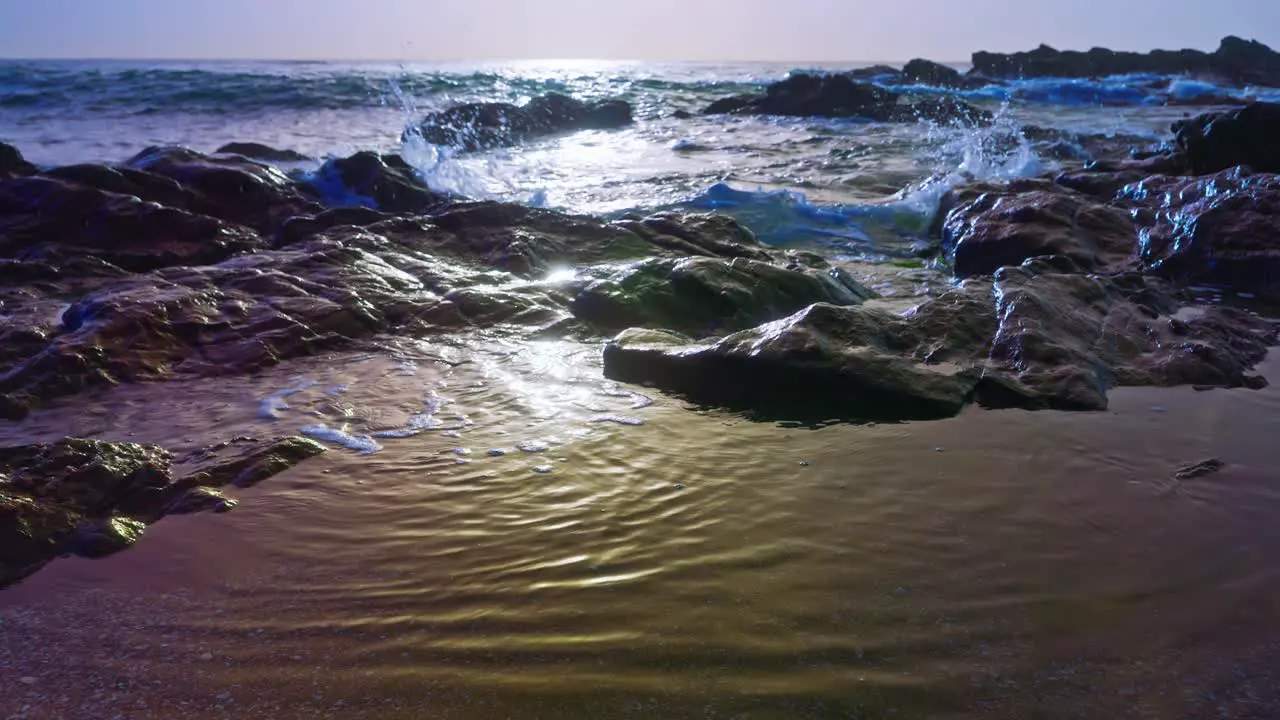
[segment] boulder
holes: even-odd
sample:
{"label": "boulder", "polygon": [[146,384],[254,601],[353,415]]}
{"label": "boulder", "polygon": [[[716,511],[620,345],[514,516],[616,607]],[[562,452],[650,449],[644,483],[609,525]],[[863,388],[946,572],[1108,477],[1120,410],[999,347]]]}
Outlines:
{"label": "boulder", "polygon": [[901,75],[906,82],[941,87],[960,88],[968,85],[965,78],[958,70],[942,64],[923,59],[913,59],[904,66]]}
{"label": "boulder", "polygon": [[[66,552],[88,557],[102,557],[125,549],[141,538],[146,526],[167,514],[207,510],[224,511],[235,504],[215,491],[219,485],[257,482],[324,451],[323,447],[303,438],[279,438],[260,443],[243,437],[182,459],[175,465],[171,454],[157,446],[68,438],[56,442],[0,448],[0,587],[22,578]],[[187,469],[193,474],[181,478],[177,469]],[[234,454],[224,451],[234,445]]]}
{"label": "boulder", "polygon": [[418,134],[428,143],[473,151],[509,146],[535,138],[587,129],[616,129],[632,124],[632,109],[628,103],[618,100],[589,104],[561,94],[551,93],[531,99],[524,107],[505,103],[474,103],[459,105],[444,111],[430,114],[405,134]]}
{"label": "boulder", "polygon": [[846,74],[831,74],[821,75],[798,73],[769,86],[764,95],[751,96],[745,95],[722,99],[713,103],[704,110],[704,114],[753,114],[810,117],[843,118],[861,118],[884,122],[909,122],[918,120],[947,123],[959,121],[974,123],[990,122],[992,114],[955,98],[923,98],[914,103],[902,103],[900,95],[877,85],[857,80]]}
{"label": "boulder", "polygon": [[128,271],[143,272],[163,267],[215,263],[235,255],[264,247],[262,239],[248,228],[178,208],[146,201],[133,194],[120,194],[52,177],[34,176],[0,181],[0,257],[57,266],[90,256]]}
{"label": "boulder", "polygon": [[1224,112],[1204,114],[1192,119],[1175,123],[1173,127],[1178,147],[1185,153],[1195,174],[1204,175],[1243,165],[1259,172],[1280,173],[1280,103],[1253,103],[1243,108]]}
{"label": "boulder", "polygon": [[941,226],[943,248],[953,258],[955,274],[959,277],[989,274],[1004,266],[1017,265],[1030,258],[1041,256],[1056,256],[1066,258],[1085,270],[1123,267],[1134,255],[1138,239],[1137,230],[1126,211],[1106,204],[1045,180],[1024,180],[1005,185],[977,185],[960,188],[943,202],[948,208]]}
{"label": "boulder", "polygon": [[313,185],[330,205],[362,205],[390,213],[403,214],[425,214],[442,211],[452,202],[448,195],[433,191],[417,177],[416,171],[400,155],[382,155],[363,150],[347,158],[328,160],[314,176]]}
{"label": "boulder", "polygon": [[11,145],[0,142],[0,178],[31,175],[37,172],[35,166],[25,160],[19,151]]}
{"label": "boulder", "polygon": [[1239,292],[1250,292],[1280,301],[1280,175],[1251,173],[1247,168],[1236,168],[1205,177],[1154,176],[1125,187],[1121,193],[1122,201],[1129,206],[1140,229],[1139,258],[1145,268],[1179,283],[1217,285]]}
{"label": "boulder", "polygon": [[797,267],[789,269],[757,260],[700,258],[646,260],[623,268],[582,288],[570,307],[577,318],[601,329],[615,331],[630,327],[665,328],[700,337],[721,335],[782,317],[819,301],[837,305],[855,305],[874,295],[846,274],[834,269],[816,271]]}
{"label": "boulder", "polygon": [[214,154],[233,154],[256,160],[271,162],[303,162],[313,160],[309,156],[290,150],[277,149],[263,144],[251,142],[234,142],[223,145],[216,150]]}
{"label": "boulder", "polygon": [[1247,373],[1276,339],[1276,325],[1243,312],[1217,306],[1179,313],[1179,306],[1157,280],[1130,273],[1109,278],[1082,274],[1069,260],[1058,258],[1002,268],[989,278],[972,279],[902,315],[868,305],[840,307],[820,302],[790,316],[713,341],[698,342],[670,330],[628,329],[609,342],[604,353],[605,374],[612,379],[651,385],[703,403],[747,410],[770,419],[811,420],[901,420],[949,416],[971,401],[995,408],[1098,410],[1107,407],[1107,390],[1116,385],[1194,385],[1208,387],[1257,387],[1265,382]]}
{"label": "boulder", "polygon": [[209,157],[182,147],[152,147],[141,152],[126,162],[126,167],[169,178],[197,195],[200,201],[198,205],[186,206],[190,210],[249,227],[263,234],[272,232],[290,217],[315,213],[321,210],[311,189],[296,182],[274,167],[239,156]]}

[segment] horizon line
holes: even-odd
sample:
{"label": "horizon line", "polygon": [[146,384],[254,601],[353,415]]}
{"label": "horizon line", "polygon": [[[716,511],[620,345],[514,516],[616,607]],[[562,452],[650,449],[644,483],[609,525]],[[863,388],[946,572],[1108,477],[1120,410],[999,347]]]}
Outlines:
{"label": "horizon line", "polygon": [[[37,56],[0,56],[0,62],[197,62],[224,63],[241,62],[319,63],[471,63],[529,62],[600,63],[672,63],[695,64],[738,63],[773,64],[821,64],[902,65],[916,58],[901,60],[825,59],[781,59],[777,60],[732,58],[710,59],[663,59],[564,57],[507,57],[438,59],[416,58],[327,58],[295,57],[289,58],[247,57],[110,56],[106,57],[86,56],[43,57]],[[931,60],[946,65],[972,63],[972,58],[961,60]]]}

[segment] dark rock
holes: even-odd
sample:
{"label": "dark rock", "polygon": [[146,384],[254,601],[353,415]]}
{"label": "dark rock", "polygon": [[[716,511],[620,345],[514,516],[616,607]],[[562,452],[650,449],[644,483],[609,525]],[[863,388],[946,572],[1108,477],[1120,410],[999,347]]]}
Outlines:
{"label": "dark rock", "polygon": [[259,444],[243,438],[182,459],[176,468],[194,470],[192,476],[176,479],[171,454],[156,446],[67,438],[54,443],[0,448],[0,586],[22,578],[61,554],[72,553],[88,557],[102,557],[127,548],[139,539],[148,524],[167,514],[226,510],[236,504],[208,486],[254,483],[323,451],[322,447],[302,438],[282,438]]}
{"label": "dark rock", "polygon": [[1094,410],[1106,408],[1106,391],[1116,385],[1201,385],[1219,387],[1256,387],[1247,369],[1263,357],[1278,333],[1274,324],[1229,308],[1203,308],[1182,321],[1171,316],[1180,307],[1154,280],[1131,274],[1108,278],[1084,275],[1066,258],[1000,269],[991,279],[970,280],[902,316],[869,306],[813,305],[789,317],[712,342],[699,343],[669,331],[631,329],[609,342],[604,353],[606,375],[617,380],[650,384],[703,403],[746,409],[774,419],[830,419],[861,420],[926,418],[952,415],[970,400],[995,408]]}
{"label": "dark rock", "polygon": [[633,122],[629,103],[615,100],[596,104],[588,104],[562,94],[550,93],[533,99],[523,107],[504,103],[475,103],[460,105],[441,112],[429,114],[412,131],[430,143],[472,151],[512,145],[538,137],[587,129],[613,129],[628,126]]}
{"label": "dark rock", "polygon": [[955,274],[960,277],[993,273],[1001,267],[1020,264],[1031,257],[1056,256],[1067,258],[1083,269],[1120,268],[1133,257],[1137,244],[1137,231],[1127,211],[1103,204],[1044,180],[1024,180],[1005,186],[968,186],[956,192],[946,204],[949,208],[942,225],[943,248],[954,258]]}
{"label": "dark rock", "polygon": [[140,539],[146,528],[145,523],[126,517],[109,517],[84,521],[76,530],[70,541],[68,551],[80,556],[90,558],[99,558],[114,554],[128,548]]}
{"label": "dark rock", "polygon": [[678,109],[671,113],[671,117],[675,119],[690,119],[695,116],[686,110]]}
{"label": "dark rock", "polygon": [[902,77],[909,82],[941,87],[959,88],[966,86],[965,78],[958,70],[942,64],[923,59],[913,59],[902,68]]}
{"label": "dark rock", "polygon": [[1280,173],[1280,103],[1254,103],[1240,109],[1219,113],[1211,113],[1174,124],[1173,128],[1179,148],[1187,154],[1193,172],[1200,175],[1212,173],[1243,165],[1259,172]]}
{"label": "dark rock", "polygon": [[271,233],[290,217],[315,213],[321,210],[307,186],[298,184],[276,168],[241,157],[209,157],[182,147],[152,147],[141,152],[126,162],[128,168],[144,171],[171,179],[199,196],[202,204],[187,206],[190,210],[253,228],[262,233]]}
{"label": "dark rock", "polygon": [[819,75],[799,73],[771,85],[763,96],[736,96],[713,102],[703,114],[758,114],[788,116],[840,118],[861,118],[886,122],[908,122],[918,120],[949,123],[957,121],[972,122],[989,122],[991,114],[955,98],[924,98],[912,104],[900,103],[901,96],[877,85],[859,81],[843,74]]}
{"label": "dark rock", "polygon": [[313,216],[300,216],[292,218],[284,223],[276,235],[273,244],[278,247],[290,245],[313,237],[318,234],[334,228],[344,226],[365,227],[393,219],[397,216],[367,207],[353,206],[333,208]]}
{"label": "dark rock", "polygon": [[780,418],[819,421],[831,419],[858,420],[894,420],[942,418],[956,414],[969,399],[980,375],[974,370],[950,372],[945,368],[927,366],[895,353],[886,347],[891,338],[885,328],[892,323],[891,317],[881,312],[816,304],[782,320],[738,333],[712,344],[692,344],[684,337],[663,331],[626,330],[607,345],[604,354],[605,376],[622,381],[651,384],[701,403],[750,410],[762,418]]}
{"label": "dark rock", "polygon": [[[416,171],[398,155],[380,155],[373,152],[363,151],[346,158],[327,161],[317,174],[320,184],[334,182],[360,202],[390,213],[426,214],[442,210],[450,205],[450,198],[432,190],[416,176]],[[342,198],[337,204],[351,204],[350,198]],[[327,193],[329,201],[334,201],[334,192]]]}
{"label": "dark rock", "polygon": [[1121,199],[1133,209],[1133,215],[1141,229],[1139,258],[1145,267],[1179,283],[1221,285],[1239,292],[1250,292],[1280,300],[1280,175],[1251,173],[1242,167],[1201,178],[1154,176],[1124,188]]}
{"label": "dark rock", "polygon": [[851,79],[860,80],[869,80],[881,78],[888,78],[892,80],[898,79],[903,75],[903,71],[891,66],[885,65],[875,65],[856,69],[842,73]]}
{"label": "dark rock", "polygon": [[773,259],[765,247],[749,229],[729,216],[715,213],[696,214],[657,213],[639,220],[619,220],[614,225],[630,230],[654,246],[683,255],[731,258],[745,258],[766,261]]}
{"label": "dark rock", "polygon": [[1179,468],[1174,475],[1175,480],[1186,480],[1195,479],[1213,474],[1218,472],[1226,467],[1226,463],[1216,458],[1211,458],[1206,460]]}
{"label": "dark rock", "polygon": [[[241,488],[249,487],[326,451],[325,446],[309,439],[298,437],[281,437],[262,442],[247,438],[240,438],[202,449],[180,459],[176,464],[187,473],[183,481],[186,485],[217,488],[230,485]],[[192,498],[184,496],[183,502],[189,503]]]}
{"label": "dark rock", "polygon": [[26,161],[18,150],[12,146],[0,141],[0,178],[33,175],[37,170],[34,165]]}
{"label": "dark rock", "polygon": [[585,287],[574,299],[570,310],[581,320],[608,331],[632,327],[665,328],[701,337],[740,330],[788,315],[816,302],[844,305],[855,305],[874,295],[845,274],[833,269],[826,272],[799,269],[789,270],[762,261],[742,259],[691,258],[675,260],[649,260],[624,268]]}
{"label": "dark rock", "polygon": [[1280,86],[1280,55],[1261,43],[1231,36],[1224,38],[1216,52],[1209,53],[1193,50],[1156,50],[1149,53],[1119,52],[1096,47],[1086,52],[1072,51],[1059,51],[1043,44],[1033,51],[1008,54],[977,52],[972,55],[972,73],[996,78],[1042,77],[1088,78],[1115,75],[1143,73],[1171,75],[1204,75],[1218,78],[1242,86],[1249,85]]}
{"label": "dark rock", "polygon": [[89,255],[126,270],[140,272],[173,265],[213,263],[264,246],[260,238],[249,229],[206,216],[142,200],[133,195],[118,194],[47,177],[34,176],[0,181],[0,258],[42,262],[55,266]]}
{"label": "dark rock", "polygon": [[290,150],[280,150],[263,144],[250,142],[234,142],[222,146],[215,151],[216,154],[233,154],[257,160],[272,162],[300,162],[312,160],[309,156]]}

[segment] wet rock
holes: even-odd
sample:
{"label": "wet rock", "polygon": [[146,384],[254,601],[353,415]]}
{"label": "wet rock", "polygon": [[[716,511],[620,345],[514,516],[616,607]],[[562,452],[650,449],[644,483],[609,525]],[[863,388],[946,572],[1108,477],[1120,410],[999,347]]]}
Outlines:
{"label": "wet rock", "polygon": [[212,512],[219,513],[226,512],[234,508],[238,503],[233,499],[228,497],[219,490],[209,487],[198,486],[190,488],[175,498],[165,509],[165,515],[172,515],[191,514],[201,512]]}
{"label": "wet rock", "polygon": [[12,492],[4,483],[0,481],[0,587],[10,584],[36,571],[50,560],[63,552],[80,522],[81,515],[73,509],[39,502],[33,498]]}
{"label": "wet rock", "polygon": [[313,216],[300,216],[292,218],[284,223],[275,236],[273,244],[277,247],[285,246],[309,239],[318,234],[336,227],[346,226],[357,227],[365,227],[394,219],[395,215],[367,207],[355,206],[332,208]]}
{"label": "wet rock", "polygon": [[129,271],[140,272],[175,265],[215,263],[234,255],[262,248],[263,241],[249,229],[206,216],[142,200],[134,195],[119,194],[48,177],[34,176],[0,181],[0,257],[58,266],[88,255]]}
{"label": "wet rock", "polygon": [[954,98],[925,98],[913,104],[900,102],[900,95],[877,85],[856,80],[844,74],[817,75],[800,73],[768,86],[766,94],[758,96],[736,96],[716,101],[704,110],[704,114],[755,114],[808,117],[863,118],[886,122],[909,122],[918,120],[948,123],[957,121],[974,122],[990,122],[991,114]]}
{"label": "wet rock", "polygon": [[849,77],[856,80],[870,80],[880,78],[896,79],[902,77],[903,71],[897,68],[887,65],[880,64],[848,71],[844,74]]}
{"label": "wet rock", "polygon": [[[156,446],[68,438],[52,443],[0,448],[0,586],[23,577],[59,555],[67,553],[99,558],[123,550],[138,540],[147,525],[169,514],[227,510],[235,504],[210,486],[252,484],[325,450],[322,446],[297,437],[258,442],[242,438],[186,456],[174,464],[170,453]],[[191,474],[177,478],[182,470]]]}
{"label": "wet rock", "polygon": [[137,542],[145,531],[147,525],[140,521],[123,517],[112,517],[85,521],[76,530],[70,541],[69,551],[79,556],[90,558],[100,558],[122,551]]}
{"label": "wet rock", "polygon": [[1045,180],[1028,180],[1007,185],[979,185],[962,188],[943,204],[950,207],[940,227],[944,248],[954,259],[955,274],[960,277],[992,273],[1003,266],[1020,264],[1026,259],[1039,256],[1065,257],[1084,270],[1123,267],[1134,255],[1138,238],[1136,229],[1127,211],[1088,198]]}
{"label": "wet rock", "polygon": [[1247,166],[1258,172],[1280,173],[1280,103],[1253,103],[1241,109],[1203,115],[1173,124],[1177,145],[1187,154],[1193,172],[1200,175],[1214,173],[1237,166]]}
{"label": "wet rock", "polygon": [[1175,480],[1189,480],[1207,476],[1218,472],[1226,467],[1226,463],[1216,458],[1211,458],[1206,460],[1188,465],[1178,469],[1174,474]]}
{"label": "wet rock", "polygon": [[664,328],[702,337],[739,330],[782,317],[819,301],[841,306],[859,304],[874,294],[839,270],[818,271],[782,268],[765,262],[743,259],[690,258],[675,260],[649,260],[619,270],[586,286],[574,299],[571,308],[576,317],[596,327],[611,331],[631,327]]}
{"label": "wet rock", "polygon": [[946,65],[923,59],[913,59],[904,66],[901,73],[904,80],[908,82],[939,87],[961,88],[971,85],[959,71]]}
{"label": "wet rock", "polygon": [[414,129],[426,142],[471,151],[514,145],[533,138],[588,129],[611,129],[625,127],[632,123],[632,110],[628,103],[618,100],[589,104],[561,94],[550,93],[534,98],[523,106],[501,103],[475,103],[460,105],[441,112],[429,114]]}
{"label": "wet rock", "polygon": [[171,454],[154,446],[68,438],[54,443],[7,447],[0,447],[0,474],[8,478],[7,489],[49,504],[69,508],[83,514],[95,516],[105,515],[122,506],[141,511],[154,510],[146,501],[162,492],[170,485]]}
{"label": "wet rock", "polygon": [[[249,438],[240,438],[208,447],[192,453],[177,461],[179,468],[187,472],[183,480],[185,485],[216,488],[230,485],[241,488],[249,487],[326,451],[326,446],[309,439],[293,436],[260,441]],[[190,504],[195,498],[184,495],[183,504]]]}
{"label": "wet rock", "polygon": [[976,371],[926,365],[892,351],[891,317],[872,310],[815,304],[790,317],[731,335],[715,343],[697,344],[678,334],[651,330],[626,330],[607,344],[604,354],[605,375],[615,380],[650,384],[700,403],[750,410],[764,418],[887,420],[940,418],[954,415],[967,402],[980,377]]}
{"label": "wet rock", "polygon": [[972,279],[902,315],[868,305],[847,308],[818,303],[783,319],[713,341],[697,342],[670,330],[630,329],[618,335],[605,347],[605,374],[616,380],[650,384],[704,403],[744,409],[770,418],[871,420],[940,417],[954,413],[970,400],[992,408],[1104,410],[1109,389],[1117,385],[1256,387],[1258,383],[1246,373],[1276,339],[1275,324],[1229,308],[1203,308],[1188,316],[1156,280],[1132,273],[1108,277],[1084,275],[1065,258],[1033,260],[1019,267],[1003,267],[990,278]]}
{"label": "wet rock", "polygon": [[36,172],[35,166],[25,160],[17,148],[0,141],[0,178],[31,175]]}
{"label": "wet rock", "polygon": [[1149,53],[1119,52],[1097,47],[1088,51],[1062,51],[1043,45],[1032,51],[1007,54],[980,52],[972,54],[972,73],[996,78],[1052,77],[1086,78],[1145,73],[1168,75],[1197,75],[1215,77],[1240,86],[1253,85],[1280,86],[1280,55],[1261,43],[1228,35],[1213,54],[1192,50],[1156,50]]}
{"label": "wet rock", "polygon": [[1280,299],[1280,192],[1280,175],[1254,174],[1241,167],[1202,178],[1155,176],[1125,187],[1121,194],[1140,228],[1139,258],[1146,268],[1180,283],[1218,285]]}
{"label": "wet rock", "polygon": [[727,258],[744,258],[769,261],[772,257],[751,230],[729,216],[715,213],[699,214],[681,214],[668,212],[655,214],[639,220],[619,220],[615,225],[628,229],[652,245],[683,255],[696,255]]}
{"label": "wet rock", "polygon": [[363,150],[347,158],[329,160],[316,174],[315,185],[331,205],[363,205],[391,213],[423,214],[440,211],[449,205],[450,197],[434,191],[418,178],[415,170],[400,155],[382,155]]}
{"label": "wet rock", "polygon": [[234,142],[223,145],[216,150],[215,154],[234,154],[252,159],[273,162],[300,162],[312,160],[309,156],[291,150],[280,150],[263,144],[251,142]]}
{"label": "wet rock", "polygon": [[126,162],[126,167],[169,178],[199,196],[199,203],[188,207],[193,211],[252,228],[262,233],[271,233],[290,217],[315,213],[321,210],[309,188],[295,182],[276,168],[241,157],[209,157],[182,147],[152,147],[141,152]]}

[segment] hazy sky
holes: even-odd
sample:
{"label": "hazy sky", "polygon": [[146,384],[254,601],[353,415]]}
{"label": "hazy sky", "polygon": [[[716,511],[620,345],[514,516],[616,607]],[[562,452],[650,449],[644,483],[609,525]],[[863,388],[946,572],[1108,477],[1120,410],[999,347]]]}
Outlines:
{"label": "hazy sky", "polygon": [[0,0],[0,57],[36,57],[434,59],[565,58],[821,60],[902,60],[920,56],[941,60],[966,60],[974,49],[1019,50],[1044,42],[1064,49],[1096,46],[1141,50],[1155,47],[1212,49],[1223,35],[1236,34],[1280,47],[1280,0],[182,0]]}

